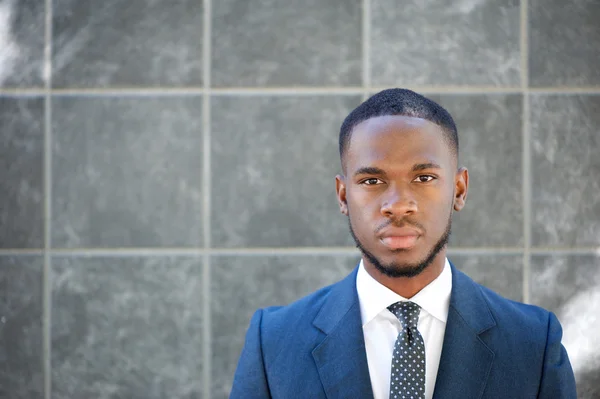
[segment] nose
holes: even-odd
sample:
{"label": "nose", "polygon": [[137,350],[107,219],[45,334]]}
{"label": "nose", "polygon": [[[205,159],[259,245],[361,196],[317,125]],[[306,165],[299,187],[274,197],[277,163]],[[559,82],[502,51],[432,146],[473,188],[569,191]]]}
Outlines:
{"label": "nose", "polygon": [[385,196],[381,206],[381,215],[388,217],[400,217],[416,213],[418,210],[417,202],[410,190],[406,188],[403,189],[399,187],[390,187],[386,196]]}

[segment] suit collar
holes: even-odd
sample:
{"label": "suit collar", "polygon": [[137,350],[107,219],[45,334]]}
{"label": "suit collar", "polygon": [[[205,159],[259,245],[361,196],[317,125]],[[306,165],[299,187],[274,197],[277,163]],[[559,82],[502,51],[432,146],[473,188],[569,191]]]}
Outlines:
{"label": "suit collar", "polygon": [[495,321],[484,298],[480,287],[464,274],[452,266],[453,285],[445,333],[434,393],[434,398],[447,397],[458,397],[481,398],[485,389],[494,358],[494,353],[482,340],[480,335],[496,325]]}
{"label": "suit collar", "polygon": [[483,296],[480,288],[473,280],[463,273],[459,271],[451,263],[452,273],[452,281],[453,287],[450,302],[450,307],[454,309],[477,334],[480,334],[496,325],[496,323]]}
{"label": "suit collar", "polygon": [[331,333],[337,327],[339,323],[354,306],[358,304],[358,297],[356,291],[356,275],[359,267],[356,267],[351,274],[339,282],[333,285],[327,299],[313,321],[313,325],[326,334]]}
{"label": "suit collar", "polygon": [[[434,393],[434,398],[457,397],[480,398],[483,394],[495,355],[481,339],[479,335],[497,325],[478,285],[452,265],[452,291],[442,351]],[[326,334],[325,339],[313,350],[312,354],[318,369],[324,389],[328,398],[350,397],[373,398],[366,355],[358,297],[356,291],[356,268],[349,276],[333,286],[323,306],[313,321],[314,326]]]}
{"label": "suit collar", "polygon": [[329,399],[342,397],[363,398],[373,398],[367,361],[358,298],[356,291],[356,275],[358,267],[348,277],[333,286],[323,306],[313,321],[314,326],[327,335],[322,342],[313,350],[312,355],[317,366],[326,395]]}

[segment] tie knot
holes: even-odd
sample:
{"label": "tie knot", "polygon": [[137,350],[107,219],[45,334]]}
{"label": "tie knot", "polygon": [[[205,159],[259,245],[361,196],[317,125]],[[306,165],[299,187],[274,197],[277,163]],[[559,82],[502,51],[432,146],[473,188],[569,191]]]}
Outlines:
{"label": "tie knot", "polygon": [[419,314],[420,310],[420,306],[413,302],[405,301],[399,301],[389,306],[388,308],[402,323],[404,327],[416,328],[418,324]]}

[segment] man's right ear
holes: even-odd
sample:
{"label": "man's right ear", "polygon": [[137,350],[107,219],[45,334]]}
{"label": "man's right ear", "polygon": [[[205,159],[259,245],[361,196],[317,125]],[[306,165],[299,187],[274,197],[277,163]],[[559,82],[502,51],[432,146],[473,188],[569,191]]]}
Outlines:
{"label": "man's right ear", "polygon": [[347,216],[348,214],[348,209],[346,197],[346,192],[345,177],[341,175],[336,175],[336,192],[341,213]]}

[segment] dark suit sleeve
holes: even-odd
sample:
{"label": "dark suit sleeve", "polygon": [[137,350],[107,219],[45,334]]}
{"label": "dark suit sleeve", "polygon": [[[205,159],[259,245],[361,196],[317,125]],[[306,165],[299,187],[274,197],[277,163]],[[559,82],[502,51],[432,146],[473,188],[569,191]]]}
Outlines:
{"label": "dark suit sleeve", "polygon": [[262,310],[258,310],[252,317],[246,336],[245,345],[240,357],[234,378],[230,399],[244,398],[245,399],[260,399],[271,398],[268,386],[263,358],[261,336]]}
{"label": "dark suit sleeve", "polygon": [[573,371],[565,349],[561,343],[562,335],[562,327],[554,314],[550,312],[549,317],[546,346],[541,383],[538,398],[543,399],[577,399],[575,381]]}

